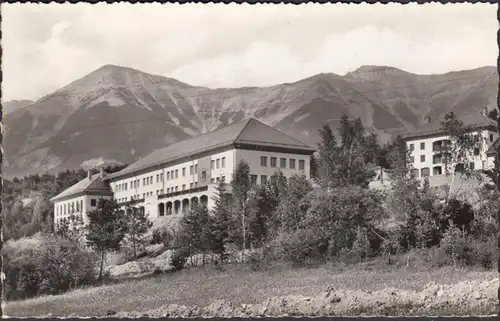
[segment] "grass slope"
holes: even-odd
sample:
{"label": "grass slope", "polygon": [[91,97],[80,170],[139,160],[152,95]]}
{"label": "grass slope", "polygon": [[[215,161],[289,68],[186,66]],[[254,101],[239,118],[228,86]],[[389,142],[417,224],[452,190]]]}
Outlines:
{"label": "grass slope", "polygon": [[221,272],[210,267],[195,268],[174,273],[138,280],[130,280],[123,283],[79,290],[61,295],[41,297],[24,301],[8,302],[5,306],[5,314],[11,317],[40,316],[67,316],[71,315],[86,316],[104,316],[109,311],[133,311],[144,312],[171,304],[204,307],[218,300],[228,300],[235,304],[253,304],[260,303],[271,297],[293,295],[315,296],[323,292],[329,287],[339,290],[356,290],[373,291],[391,288],[420,291],[430,282],[436,282],[440,284],[454,284],[465,281],[488,281],[494,279],[499,275],[495,272],[485,272],[450,268],[429,270],[421,269],[416,271],[403,268],[390,270],[379,268],[371,269],[366,266],[351,267],[345,268],[329,266],[310,268],[291,269],[285,266],[276,266],[266,271],[252,272],[247,268],[232,266]]}

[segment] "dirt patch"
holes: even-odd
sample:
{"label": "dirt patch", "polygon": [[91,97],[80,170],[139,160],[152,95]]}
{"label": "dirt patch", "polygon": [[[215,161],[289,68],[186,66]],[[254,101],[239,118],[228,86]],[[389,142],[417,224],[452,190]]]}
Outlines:
{"label": "dirt patch", "polygon": [[498,304],[497,293],[500,281],[496,278],[489,281],[469,281],[451,285],[443,285],[435,283],[430,283],[421,291],[400,290],[391,288],[375,291],[351,290],[338,290],[330,288],[317,296],[310,297],[298,295],[293,295],[278,297],[273,297],[259,304],[247,304],[235,305],[228,300],[217,301],[203,308],[173,304],[168,305],[142,313],[138,312],[120,312],[115,315],[119,317],[245,317],[272,316],[367,316],[426,315],[492,315],[498,313]]}

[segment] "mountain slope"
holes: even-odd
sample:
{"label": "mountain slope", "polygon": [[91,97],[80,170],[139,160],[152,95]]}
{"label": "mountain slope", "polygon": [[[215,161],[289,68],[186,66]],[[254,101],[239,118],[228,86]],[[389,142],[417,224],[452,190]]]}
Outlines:
{"label": "mountain slope", "polygon": [[32,101],[28,100],[11,100],[13,101],[8,101],[2,102],[2,107],[4,116],[16,110],[23,108],[32,103]]}
{"label": "mountain slope", "polygon": [[317,144],[317,130],[325,121],[336,128],[342,112],[361,119],[368,131],[378,133],[383,140],[391,139],[396,134],[413,129],[421,123],[426,116],[437,117],[451,110],[461,112],[495,106],[498,83],[496,68],[488,67],[439,75],[416,75],[391,67],[365,66],[344,76],[332,74],[321,74],[295,82],[262,88],[256,87],[211,89],[189,85],[171,78],[153,75],[129,68],[107,65],[23,108],[11,111],[5,118],[4,170],[8,176],[44,171],[56,171],[80,166],[82,162],[92,163],[96,159],[129,163],[159,147],[250,117],[254,117],[311,145]]}

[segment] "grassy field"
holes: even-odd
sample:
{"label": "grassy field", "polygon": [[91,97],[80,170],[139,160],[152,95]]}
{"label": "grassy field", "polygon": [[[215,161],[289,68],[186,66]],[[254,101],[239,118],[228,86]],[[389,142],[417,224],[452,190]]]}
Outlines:
{"label": "grassy field", "polygon": [[316,295],[326,290],[329,285],[337,289],[349,289],[376,290],[388,287],[411,290],[420,290],[428,283],[432,281],[442,284],[452,284],[467,280],[486,280],[498,277],[497,273],[448,268],[431,270],[411,270],[400,268],[391,270],[361,266],[344,268],[325,265],[317,268],[306,268],[294,269],[284,266],[276,266],[266,271],[254,272],[245,267],[229,266],[223,272],[210,267],[194,268],[189,270],[137,280],[128,280],[123,283],[79,290],[56,296],[49,296],[16,302],[8,302],[5,306],[4,313],[9,317],[26,316],[45,316],[50,313],[54,316],[67,316],[74,314],[81,316],[103,316],[109,311],[146,311],[173,303],[191,306],[205,306],[216,300],[229,300],[237,304],[246,303],[259,303],[270,297],[297,294],[309,296]]}

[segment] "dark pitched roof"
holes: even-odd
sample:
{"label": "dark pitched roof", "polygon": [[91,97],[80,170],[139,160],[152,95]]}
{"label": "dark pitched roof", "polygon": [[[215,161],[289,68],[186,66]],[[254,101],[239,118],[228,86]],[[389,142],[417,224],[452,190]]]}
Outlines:
{"label": "dark pitched roof", "polygon": [[157,150],[142,158],[120,171],[107,176],[106,179],[114,178],[148,168],[152,166],[163,164],[184,157],[188,157],[217,148],[239,143],[273,147],[279,147],[300,150],[313,154],[315,149],[253,118],[250,118],[245,120],[231,124],[222,128],[178,142]]}
{"label": "dark pitched roof", "polygon": [[112,192],[108,184],[103,181],[102,177],[98,174],[94,174],[90,179],[87,177],[65,190],[51,199],[52,202],[80,194],[96,193],[103,194],[107,194]]}
{"label": "dark pitched roof", "polygon": [[500,144],[500,137],[495,140],[495,141],[490,147],[487,151],[487,156],[495,156],[497,151],[497,149]]}
{"label": "dark pitched roof", "polygon": [[[471,126],[476,129],[487,128],[494,128],[495,132],[497,127],[497,122],[479,113],[467,113],[465,114],[456,115],[456,119],[462,122],[466,126]],[[402,135],[402,138],[406,140],[438,135],[445,133],[441,128],[441,123],[444,119],[444,117],[428,123],[421,126],[415,130],[406,134]]]}

